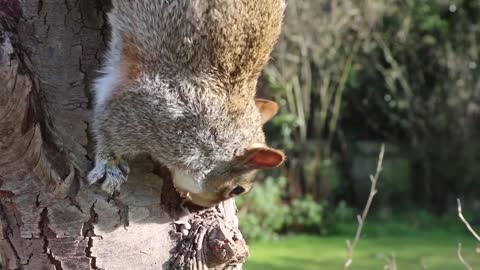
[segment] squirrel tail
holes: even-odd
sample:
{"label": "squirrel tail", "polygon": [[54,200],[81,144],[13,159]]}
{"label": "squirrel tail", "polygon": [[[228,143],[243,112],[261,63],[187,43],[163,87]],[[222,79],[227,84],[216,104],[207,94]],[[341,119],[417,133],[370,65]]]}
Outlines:
{"label": "squirrel tail", "polygon": [[140,60],[142,64],[147,63],[154,63],[156,67],[163,66],[171,69],[180,68],[195,70],[200,70],[204,67],[222,71],[234,80],[251,76],[258,73],[266,63],[279,35],[285,6],[285,0],[150,0],[113,0],[114,7],[109,17],[113,32],[123,44],[122,53],[132,60]]}
{"label": "squirrel tail", "polygon": [[182,60],[180,56],[190,49],[187,45],[190,41],[187,38],[195,26],[192,26],[190,21],[186,20],[184,12],[189,12],[191,4],[207,6],[204,4],[195,4],[204,1],[178,0],[139,0],[135,1],[129,0],[113,0],[113,9],[109,14],[109,19],[113,32],[123,45],[122,55],[126,54],[129,58],[133,57],[140,58],[145,61],[155,61],[161,59],[167,62],[176,63]]}

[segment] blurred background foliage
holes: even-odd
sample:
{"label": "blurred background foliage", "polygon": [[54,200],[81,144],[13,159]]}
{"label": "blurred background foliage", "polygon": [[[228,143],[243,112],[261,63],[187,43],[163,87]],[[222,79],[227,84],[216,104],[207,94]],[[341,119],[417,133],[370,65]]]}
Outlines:
{"label": "blurred background foliage", "polygon": [[374,172],[381,143],[386,142],[386,156],[373,211],[375,218],[381,222],[397,220],[411,228],[421,230],[434,220],[446,228],[456,220],[456,198],[461,197],[479,222],[480,135],[480,0],[288,0],[282,35],[259,86],[260,96],[275,99],[281,106],[281,112],[266,128],[271,145],[285,149],[288,157],[286,164],[281,170],[268,172],[269,177],[254,188],[252,192],[238,199],[241,226],[248,239],[273,239],[287,232],[334,234],[342,231],[342,224],[356,224],[355,216],[365,203],[370,188],[369,174]]}

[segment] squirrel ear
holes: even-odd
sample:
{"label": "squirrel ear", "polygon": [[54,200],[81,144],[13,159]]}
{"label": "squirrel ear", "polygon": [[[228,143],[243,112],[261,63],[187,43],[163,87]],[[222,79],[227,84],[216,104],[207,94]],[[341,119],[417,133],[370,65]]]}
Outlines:
{"label": "squirrel ear", "polygon": [[255,103],[260,113],[261,117],[262,123],[266,123],[276,115],[279,109],[279,107],[277,103],[269,100],[256,98]]}
{"label": "squirrel ear", "polygon": [[284,153],[278,150],[274,149],[264,146],[255,145],[248,149],[247,149],[245,154],[241,158],[243,164],[250,168],[257,169],[265,169],[277,167],[281,165],[284,161],[285,157]]}

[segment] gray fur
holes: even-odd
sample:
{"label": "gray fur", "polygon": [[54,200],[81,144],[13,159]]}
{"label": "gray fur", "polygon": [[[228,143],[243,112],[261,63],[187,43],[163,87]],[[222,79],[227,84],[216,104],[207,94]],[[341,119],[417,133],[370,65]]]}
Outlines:
{"label": "gray fur", "polygon": [[265,144],[261,117],[254,100],[256,84],[260,72],[266,62],[279,34],[284,7],[284,0],[264,0],[260,1],[244,0],[113,0],[114,8],[109,16],[112,27],[112,38],[102,76],[95,83],[96,99],[94,126],[93,130],[96,138],[96,165],[87,178],[91,184],[106,176],[102,187],[111,193],[127,180],[128,166],[124,160],[141,153],[147,153],[173,171],[187,172],[201,187],[200,195],[195,193],[197,204],[210,205],[224,199],[224,193],[239,184],[249,191],[254,171],[239,164],[239,155],[251,144]]}

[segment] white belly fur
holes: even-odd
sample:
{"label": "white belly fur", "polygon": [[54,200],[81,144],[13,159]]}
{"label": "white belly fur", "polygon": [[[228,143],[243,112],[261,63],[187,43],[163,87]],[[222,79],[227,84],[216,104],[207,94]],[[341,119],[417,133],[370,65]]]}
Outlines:
{"label": "white belly fur", "polygon": [[174,185],[179,191],[195,193],[200,193],[204,190],[200,182],[195,180],[195,178],[191,175],[181,170],[175,170],[173,173],[173,179]]}

